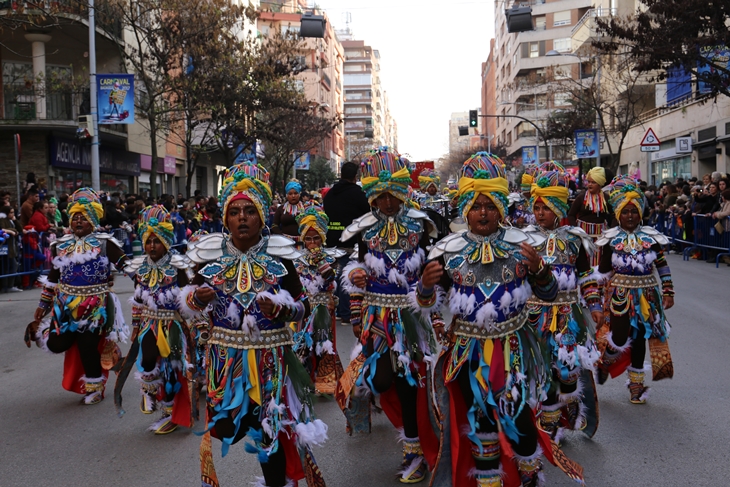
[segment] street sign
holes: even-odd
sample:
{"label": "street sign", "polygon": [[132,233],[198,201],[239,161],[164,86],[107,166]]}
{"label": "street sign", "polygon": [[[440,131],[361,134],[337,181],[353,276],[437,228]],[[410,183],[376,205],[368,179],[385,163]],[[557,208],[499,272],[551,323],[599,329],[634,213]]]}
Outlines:
{"label": "street sign", "polygon": [[651,127],[649,128],[643,138],[640,144],[642,152],[652,152],[660,150],[661,143]]}

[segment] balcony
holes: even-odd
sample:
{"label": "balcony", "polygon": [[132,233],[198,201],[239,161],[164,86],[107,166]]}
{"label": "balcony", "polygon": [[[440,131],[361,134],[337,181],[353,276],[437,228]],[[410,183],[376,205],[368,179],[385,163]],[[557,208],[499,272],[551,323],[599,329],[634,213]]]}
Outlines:
{"label": "balcony", "polygon": [[331,81],[328,75],[323,71],[322,70],[321,77],[321,81],[327,90],[331,90]]}
{"label": "balcony", "polygon": [[591,42],[598,39],[596,28],[596,18],[607,18],[616,16],[617,12],[616,8],[592,8],[586,12],[583,16],[573,28],[570,34],[573,52],[578,52],[591,48]]}
{"label": "balcony", "polygon": [[[43,17],[50,17],[54,16],[70,18],[85,21],[88,17],[87,3],[76,0],[38,0],[32,1],[0,0],[0,15],[12,18],[12,15],[24,15],[28,16],[36,14]],[[98,29],[121,40],[123,31],[121,21],[113,18],[104,4],[104,0],[100,0],[95,5],[96,12],[95,17]]]}
{"label": "balcony", "polygon": [[[3,88],[3,108],[1,114],[0,125],[47,127],[67,128],[75,131],[78,126],[78,116],[82,115],[80,107],[89,94],[81,92],[68,90],[56,90],[38,94],[35,90],[6,84]],[[99,126],[100,132],[104,132],[125,137],[127,132],[126,124],[112,124]],[[43,102],[45,102],[45,113],[43,113]]]}

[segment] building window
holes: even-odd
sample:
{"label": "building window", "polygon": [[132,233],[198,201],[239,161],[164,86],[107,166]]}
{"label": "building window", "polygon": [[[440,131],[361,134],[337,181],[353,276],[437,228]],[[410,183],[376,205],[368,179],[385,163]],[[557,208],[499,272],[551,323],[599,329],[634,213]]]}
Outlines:
{"label": "building window", "polygon": [[556,12],[553,15],[553,26],[555,27],[560,26],[571,25],[571,10],[564,11]]}
{"label": "building window", "polygon": [[571,52],[571,38],[561,38],[559,39],[553,39],[553,46],[556,51],[563,52]]}
{"label": "building window", "polygon": [[540,16],[534,17],[535,21],[535,30],[546,30],[546,18],[543,14],[543,16]]}
{"label": "building window", "polygon": [[570,93],[555,93],[554,98],[554,102],[555,106],[565,106],[570,104],[569,102],[571,95]]}
{"label": "building window", "polygon": [[539,42],[530,42],[529,47],[529,57],[532,58],[537,58],[539,55]]}

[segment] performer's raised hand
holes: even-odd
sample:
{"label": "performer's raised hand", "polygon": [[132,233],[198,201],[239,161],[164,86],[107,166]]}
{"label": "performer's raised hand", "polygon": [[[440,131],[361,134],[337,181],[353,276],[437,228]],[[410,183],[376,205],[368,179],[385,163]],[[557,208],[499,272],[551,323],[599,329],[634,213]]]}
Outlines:
{"label": "performer's raised hand", "polygon": [[194,297],[202,303],[207,304],[211,302],[215,298],[216,294],[215,290],[207,286],[203,286],[198,288],[195,292]]}
{"label": "performer's raised hand", "polygon": [[358,269],[353,271],[350,277],[352,283],[358,288],[365,289],[367,285],[367,277],[366,272],[362,269]]}
{"label": "performer's raised hand", "polygon": [[525,260],[530,273],[537,274],[540,270],[541,262],[541,258],[537,252],[532,246],[525,242],[521,243],[521,253]]}
{"label": "performer's raised hand", "polygon": [[423,271],[421,278],[421,284],[424,289],[432,289],[440,280],[443,274],[444,270],[442,265],[437,261],[430,261],[426,266]]}

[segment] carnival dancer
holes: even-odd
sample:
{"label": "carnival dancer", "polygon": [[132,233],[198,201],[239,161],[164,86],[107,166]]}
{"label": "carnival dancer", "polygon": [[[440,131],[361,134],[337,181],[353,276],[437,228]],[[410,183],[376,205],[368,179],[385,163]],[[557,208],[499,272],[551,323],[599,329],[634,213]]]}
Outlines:
{"label": "carnival dancer", "polygon": [[294,337],[294,350],[301,359],[313,378],[315,393],[334,395],[336,386],[344,371],[336,348],[336,325],[334,292],[336,287],[336,263],[338,258],[344,256],[344,252],[336,249],[324,249],[329,220],[321,207],[311,205],[296,216],[299,225],[300,241],[304,242],[304,254],[294,262],[300,279],[306,291],[311,309],[311,313],[307,319],[298,324],[298,330]]}
{"label": "carnival dancer", "polygon": [[[179,302],[180,288],[188,284],[188,272],[192,278],[191,261],[171,248],[175,241],[174,229],[170,215],[162,205],[147,206],[139,215],[138,230],[146,255],[136,257],[127,264],[125,271],[135,281],[135,291],[131,299],[133,324],[135,328],[136,346],[132,348],[125,361],[134,361],[137,369],[135,376],[140,383],[141,400],[140,409],[144,414],[151,414],[157,410],[161,411],[161,418],[153,422],[149,429],[158,435],[171,434],[179,425],[192,427],[191,381],[193,370],[190,356],[194,352],[188,327],[179,314]],[[123,414],[121,393],[126,377],[120,375],[115,386],[115,400],[118,410]]]}
{"label": "carnival dancer", "polygon": [[213,464],[210,441],[211,435],[221,440],[223,456],[227,454],[230,446],[248,436],[252,443],[246,444],[246,451],[257,454],[263,473],[255,485],[273,487],[289,486],[305,477],[297,445],[300,449],[310,487],[325,485],[313,456],[310,445],[321,444],[326,438],[327,427],[322,421],[314,418],[310,393],[314,389],[310,378],[291,349],[292,333],[287,323],[304,320],[309,312],[309,305],[292,261],[300,256],[291,239],[283,236],[269,236],[263,232],[265,218],[272,200],[268,172],[260,165],[242,163],[227,169],[219,199],[223,202],[224,225],[230,233],[205,235],[189,246],[187,256],[201,267],[191,285],[183,289],[180,296],[185,314],[194,318],[207,309],[213,325],[208,343],[207,430],[201,445],[201,473],[204,486],[218,486]]}
{"label": "carnival dancer", "polygon": [[592,332],[583,315],[580,298],[586,303],[595,322],[601,325],[603,317],[597,280],[589,260],[595,249],[592,239],[579,227],[559,226],[568,213],[569,177],[564,171],[551,170],[537,173],[531,191],[530,207],[538,225],[524,228],[544,262],[550,265],[554,276],[558,283],[558,293],[555,301],[547,302],[534,295],[527,303],[530,323],[539,333],[551,359],[552,380],[546,384],[546,397],[540,405],[539,424],[558,443],[565,428],[579,430],[592,437],[595,433],[598,421],[598,413],[593,376],[594,366],[600,355],[593,341]]}
{"label": "carnival dancer", "polygon": [[[606,230],[597,242],[603,252],[599,269],[606,282],[604,307],[610,332],[606,334],[606,345],[597,372],[598,383],[604,383],[610,375],[616,377],[627,370],[631,404],[644,404],[650,387],[644,385],[644,361],[647,339],[649,344],[654,381],[673,377],[673,366],[667,340],[671,328],[664,313],[674,305],[674,291],[670,270],[661,246],[669,244],[667,238],[651,227],[641,226],[645,197],[635,180],[627,176],[616,176],[610,186],[610,201],[619,226]],[[660,280],[654,275],[655,268]]]}
{"label": "carnival dancer", "polygon": [[63,383],[64,389],[84,395],[82,403],[88,405],[98,404],[103,398],[108,372],[119,358],[120,351],[114,342],[125,342],[129,337],[129,330],[124,321],[121,305],[116,295],[110,289],[114,268],[121,269],[127,260],[120,243],[109,234],[96,231],[104,212],[97,193],[92,188],[80,188],[69,197],[67,211],[71,221],[72,233],[52,242],[53,266],[47,278],[43,280],[43,289],[38,307],[34,315],[35,321],[26,328],[26,343],[29,347],[31,338],[43,349],[54,353],[65,353]]}
{"label": "carnival dancer", "polygon": [[[611,223],[612,213],[611,207],[605,196],[603,189],[607,182],[606,170],[602,167],[594,167],[588,173],[586,178],[587,184],[587,190],[577,194],[568,214],[569,224],[583,229],[595,242],[608,227]],[[594,268],[598,266],[601,260],[599,247],[592,257],[591,264]]]}
{"label": "carnival dancer", "polygon": [[[535,390],[546,380],[549,373],[535,330],[528,324],[527,301],[533,292],[542,301],[553,302],[560,286],[550,269],[530,244],[530,236],[518,229],[501,226],[508,206],[508,185],[503,162],[491,153],[479,152],[466,161],[461,170],[459,185],[459,209],[469,227],[467,231],[451,235],[437,244],[431,251],[416,293],[418,302],[426,304],[434,299],[439,283],[448,293],[448,301],[454,317],[449,332],[451,338],[442,370],[450,401],[440,405],[442,426],[439,462],[433,473],[435,485],[474,486],[542,486],[542,454],[551,460],[555,447],[544,433],[539,433],[530,403],[535,398]],[[569,463],[560,465],[573,478],[581,482],[581,468]]]}
{"label": "carnival dancer", "polygon": [[286,201],[278,207],[273,217],[272,234],[282,234],[298,242],[299,238],[298,226],[296,220],[296,216],[304,210],[304,204],[301,200],[302,185],[298,180],[294,179],[286,183],[285,190]]}
{"label": "carnival dancer", "polygon": [[440,178],[433,169],[426,168],[421,171],[418,177],[421,192],[423,193],[419,201],[420,208],[437,208],[436,202],[440,203],[444,199],[438,194],[440,182]]}
{"label": "carnival dancer", "polygon": [[[361,168],[363,188],[373,208],[372,212],[357,219],[342,233],[343,241],[361,233],[363,241],[359,245],[359,260],[351,262],[344,270],[342,281],[350,294],[353,331],[359,338],[359,354],[351,363],[339,384],[336,397],[347,417],[349,431],[370,431],[370,393],[380,395],[380,404],[391,422],[402,431],[403,453],[402,468],[398,476],[401,483],[416,483],[425,479],[427,468],[420,442],[435,439],[433,428],[423,430],[423,421],[429,418],[419,407],[419,389],[424,392],[425,367],[423,361],[436,353],[436,342],[427,314],[414,313],[411,308],[415,302],[413,288],[422,269],[431,224],[425,213],[408,206],[408,191],[411,180],[407,161],[386,146],[370,151]],[[437,298],[434,294],[431,304],[435,308]]]}

